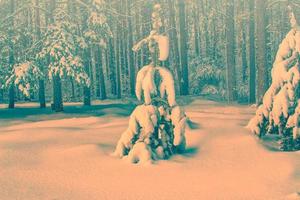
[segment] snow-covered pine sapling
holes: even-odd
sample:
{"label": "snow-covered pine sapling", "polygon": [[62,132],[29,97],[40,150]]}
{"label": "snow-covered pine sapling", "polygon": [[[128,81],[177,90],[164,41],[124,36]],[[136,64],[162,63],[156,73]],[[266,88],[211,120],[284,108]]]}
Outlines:
{"label": "snow-covered pine sapling", "polygon": [[24,96],[29,97],[31,93],[37,90],[38,88],[38,82],[39,80],[43,75],[39,68],[31,62],[27,61],[28,62],[21,63],[14,65],[13,70],[12,70],[10,75],[7,79],[5,84],[7,88],[9,88],[11,84],[15,85]]}
{"label": "snow-covered pine sapling", "polygon": [[178,106],[175,99],[175,94],[174,79],[172,73],[167,69],[158,65],[160,61],[166,60],[169,54],[169,42],[168,37],[160,34],[160,30],[162,26],[162,20],[160,16],[161,6],[156,4],[153,11],[152,18],[152,25],[153,29],[148,37],[144,38],[133,47],[134,52],[140,50],[143,45],[147,44],[150,52],[152,61],[149,65],[142,67],[137,74],[135,91],[138,99],[144,103],[136,107],[130,117],[128,129],[122,135],[113,154],[118,157],[123,158],[133,163],[150,163],[154,160],[159,159],[166,159],[176,152],[183,152],[186,146],[185,129],[187,119],[183,109]]}

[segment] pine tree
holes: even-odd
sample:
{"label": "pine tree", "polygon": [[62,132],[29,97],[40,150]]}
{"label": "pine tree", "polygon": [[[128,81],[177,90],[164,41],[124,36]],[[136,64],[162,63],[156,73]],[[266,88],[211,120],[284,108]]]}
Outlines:
{"label": "pine tree", "polygon": [[300,28],[292,11],[291,7],[289,7],[290,15],[290,20],[292,28],[283,40],[279,47],[273,66],[271,76],[272,74],[272,84],[264,95],[262,106],[261,104],[256,112],[256,116],[251,119],[247,127],[253,132],[261,137],[267,134],[277,134],[281,135],[280,148],[285,151],[289,151],[295,149],[299,150],[299,132],[298,134],[300,107],[299,95],[300,67],[300,59],[299,55],[300,49]]}
{"label": "pine tree", "polygon": [[148,65],[141,68],[137,75],[135,92],[138,99],[144,102],[144,104],[137,106],[130,117],[128,129],[123,133],[117,145],[114,155],[121,158],[124,158],[133,163],[147,163],[157,159],[165,159],[177,152],[184,151],[186,142],[185,137],[185,126],[187,118],[183,110],[177,104],[175,98],[175,92],[173,75],[168,69],[159,66],[159,61],[164,61],[168,58],[169,50],[169,44],[168,37],[159,33],[162,27],[162,20],[160,15],[161,11],[161,4],[155,4],[152,16],[152,30],[149,36],[136,44],[132,49],[137,52],[144,44],[148,44],[152,62]]}
{"label": "pine tree", "polygon": [[45,36],[42,49],[37,58],[41,60],[49,59],[48,72],[49,77],[52,81],[53,87],[53,100],[52,109],[58,112],[63,111],[62,86],[62,79],[66,77],[73,77],[75,81],[84,86],[89,86],[90,82],[89,78],[84,69],[82,61],[76,54],[76,41],[74,30],[74,26],[66,13],[65,7],[63,3],[61,6],[56,8],[56,12],[55,19],[53,24],[49,25],[48,30]]}

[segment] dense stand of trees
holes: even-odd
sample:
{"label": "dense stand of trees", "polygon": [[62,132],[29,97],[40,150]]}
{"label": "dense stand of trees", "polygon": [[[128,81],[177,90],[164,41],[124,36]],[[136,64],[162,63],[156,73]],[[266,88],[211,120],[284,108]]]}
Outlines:
{"label": "dense stand of trees", "polygon": [[[85,105],[90,105],[92,99],[120,98],[134,95],[136,73],[143,66],[149,63],[149,53],[146,47],[136,54],[131,50],[135,43],[149,34],[151,27],[151,15],[153,4],[160,3],[163,9],[164,31],[170,38],[170,55],[169,60],[161,64],[171,69],[175,76],[177,93],[181,95],[196,94],[213,94],[230,101],[259,102],[270,82],[270,70],[278,45],[290,28],[288,17],[287,6],[291,5],[295,10],[296,15],[300,15],[300,3],[296,0],[282,1],[270,0],[266,1],[258,0],[164,0],[149,1],[133,0],[28,0],[0,0],[0,103],[9,103],[9,108],[13,108],[16,101],[39,101],[41,109],[45,107],[47,102],[51,102],[54,110],[59,111],[63,109],[63,101],[83,101]],[[27,61],[36,66],[43,76],[39,77],[37,82],[25,83],[19,80],[8,82],[15,67]],[[23,68],[24,73],[19,79],[35,76]],[[24,96],[24,87],[28,90]]]}

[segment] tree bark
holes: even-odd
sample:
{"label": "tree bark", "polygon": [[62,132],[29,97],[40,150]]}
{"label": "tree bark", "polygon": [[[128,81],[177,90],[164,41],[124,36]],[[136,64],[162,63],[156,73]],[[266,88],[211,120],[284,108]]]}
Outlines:
{"label": "tree bark", "polygon": [[115,29],[116,37],[114,39],[114,43],[115,49],[114,47],[115,61],[116,81],[116,94],[117,98],[121,98],[121,74],[120,76],[121,70],[120,52],[120,48],[121,42],[119,41],[119,37],[120,35],[118,31],[120,26],[117,24],[116,23]]}
{"label": "tree bark", "polygon": [[99,71],[99,95],[100,93],[99,97],[102,101],[103,100],[107,98],[106,93],[106,89],[104,76],[102,62],[102,55],[103,57],[101,49],[99,45],[97,45],[96,48],[96,64]]}
{"label": "tree bark", "polygon": [[[131,17],[128,17],[127,18],[126,24],[127,26],[127,62],[129,73],[130,92],[130,93],[133,97],[135,94],[135,68],[134,64],[132,46],[133,48],[133,38],[132,33],[133,35],[132,28],[132,21]],[[132,1],[128,0],[126,2],[126,12],[128,16],[130,16],[130,6]]]}
{"label": "tree bark", "polygon": [[176,12],[174,6],[174,1],[172,0],[168,0],[168,5],[170,13],[170,22],[172,30],[171,28],[170,32],[170,41],[174,43],[172,43],[172,48],[174,53],[173,57],[174,57],[173,63],[174,65],[177,78],[177,80],[179,88],[179,94],[182,95],[183,93],[182,85],[181,83],[182,75],[180,67],[180,61],[179,56],[180,56],[178,43],[178,39],[176,27]]}
{"label": "tree bark", "polygon": [[234,19],[234,1],[232,0],[227,0],[226,5],[226,53],[227,73],[227,83],[228,101],[230,102],[235,101],[237,97],[236,94],[236,80],[235,59],[235,48]]}
{"label": "tree bark", "polygon": [[53,79],[52,77],[53,83],[53,101],[52,108],[55,112],[59,112],[63,111],[62,95],[61,80],[59,76],[60,75],[53,75]]}
{"label": "tree bark", "polygon": [[[36,33],[37,41],[40,41],[41,39],[41,34],[40,25],[41,27],[40,18],[39,1],[40,0],[35,0],[36,11],[35,14],[35,19]],[[45,91],[45,82],[43,78],[42,77],[39,81],[39,96],[40,108],[46,108]],[[44,70],[40,63],[38,63],[41,71],[44,72]]]}
{"label": "tree bark", "polygon": [[188,48],[187,44],[188,42],[187,37],[188,39],[187,33],[186,22],[185,3],[183,0],[179,0],[179,23],[180,29],[179,27],[180,43],[180,57],[182,73],[182,95],[188,95],[189,93],[189,76],[188,57]]}
{"label": "tree bark", "polygon": [[[60,79],[59,75],[55,74],[52,78],[53,90],[53,99],[52,110],[59,112],[63,111],[63,107],[62,92],[61,77]],[[50,9],[50,23],[54,23],[55,22],[54,17],[54,13],[56,6],[56,0],[51,0]]]}
{"label": "tree bark", "polygon": [[264,94],[267,88],[267,83],[266,85],[267,77],[267,66],[268,64],[267,59],[267,55],[266,48],[267,50],[266,43],[266,5],[265,1],[257,0],[256,0],[256,4],[257,22],[257,28],[256,32],[257,38],[257,55],[256,53],[257,59],[257,104],[261,101]]}
{"label": "tree bark", "polygon": [[[9,64],[11,67],[11,69],[13,69],[15,62],[14,52],[14,48],[13,39],[12,39],[14,32],[13,34],[14,28],[14,19],[13,15],[15,8],[15,0],[10,0],[10,13],[12,17],[11,16],[10,27],[11,25],[9,32],[9,40],[10,38],[9,45]],[[14,83],[11,83],[10,87],[9,88],[9,103],[8,108],[13,109],[15,106],[15,88]]]}
{"label": "tree bark", "polygon": [[249,21],[249,103],[255,103],[256,101],[256,58],[255,37],[255,27],[254,8],[255,0],[249,0],[249,14],[250,12]]}

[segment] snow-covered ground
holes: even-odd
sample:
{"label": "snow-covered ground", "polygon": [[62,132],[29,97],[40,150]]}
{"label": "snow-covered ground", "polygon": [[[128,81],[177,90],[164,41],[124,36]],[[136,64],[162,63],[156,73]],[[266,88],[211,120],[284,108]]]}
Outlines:
{"label": "snow-covered ground", "polygon": [[6,109],[0,109],[0,200],[7,200],[17,199],[26,200],[117,200],[121,199],[136,200],[171,200],[175,199],[190,200],[211,200],[215,199],[230,200],[240,199],[247,200],[260,200],[300,199],[300,152],[286,153],[273,150],[264,145],[248,132],[244,127],[254,113],[254,109],[246,106],[230,106],[205,100],[194,99],[186,108],[187,113],[194,123],[198,123],[198,128],[187,130],[187,151],[181,155],[177,155],[166,161],[158,161],[155,165],[144,166],[130,164],[110,156],[122,132],[126,129],[129,115],[134,106],[122,103],[96,105],[91,108],[67,107],[65,114],[52,114],[48,109],[41,114],[39,109],[27,108],[10,111]]}

